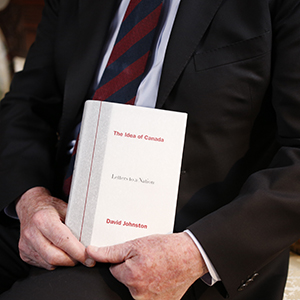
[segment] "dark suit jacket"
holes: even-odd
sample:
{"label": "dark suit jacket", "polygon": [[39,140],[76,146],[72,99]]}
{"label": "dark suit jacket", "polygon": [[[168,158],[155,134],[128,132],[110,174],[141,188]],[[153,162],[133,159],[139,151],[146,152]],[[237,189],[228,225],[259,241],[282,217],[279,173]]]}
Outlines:
{"label": "dark suit jacket", "polygon": [[[214,265],[222,280],[222,284],[218,284],[213,288],[203,287],[199,281],[199,289],[195,288],[195,293],[203,294],[200,299],[220,299],[215,287],[222,293],[236,299],[280,299],[286,268],[279,260],[280,255],[300,235],[300,150],[300,23],[300,0],[182,0],[167,49],[157,102],[157,108],[189,112],[188,124],[182,169],[175,230],[180,231],[189,228],[200,241]],[[84,101],[90,97],[89,88],[94,78],[99,57],[116,4],[114,0],[46,0],[46,5],[36,41],[29,54],[24,72],[15,75],[11,91],[1,103],[1,146],[0,181],[1,209],[29,188],[36,186],[46,186],[57,196],[61,187],[64,167],[67,163],[66,150],[70,135],[81,116]]]}

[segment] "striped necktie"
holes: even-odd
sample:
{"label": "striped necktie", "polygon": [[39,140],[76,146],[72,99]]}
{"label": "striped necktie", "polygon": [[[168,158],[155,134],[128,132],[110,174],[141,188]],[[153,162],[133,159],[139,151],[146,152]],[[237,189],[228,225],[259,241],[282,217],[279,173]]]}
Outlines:
{"label": "striped necktie", "polygon": [[106,100],[112,102],[134,104],[136,93],[144,73],[158,22],[162,6],[162,0],[131,0],[129,4],[121,25],[115,44],[101,80],[94,95],[93,99],[98,100]]}
{"label": "striped necktie", "polygon": [[[101,79],[93,96],[93,100],[98,100],[129,104],[134,104],[138,87],[143,77],[155,33],[162,7],[162,0],[131,0],[125,14],[113,49]],[[66,196],[69,194],[71,184],[77,146],[77,140],[76,142],[66,176],[63,189]]]}

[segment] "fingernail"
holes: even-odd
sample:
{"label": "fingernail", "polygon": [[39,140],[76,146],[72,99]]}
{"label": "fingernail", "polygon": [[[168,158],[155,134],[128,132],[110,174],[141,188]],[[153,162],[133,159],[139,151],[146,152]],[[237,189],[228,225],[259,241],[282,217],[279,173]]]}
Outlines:
{"label": "fingernail", "polygon": [[93,267],[95,264],[95,260],[94,260],[91,258],[87,258],[85,261],[85,265],[88,267]]}

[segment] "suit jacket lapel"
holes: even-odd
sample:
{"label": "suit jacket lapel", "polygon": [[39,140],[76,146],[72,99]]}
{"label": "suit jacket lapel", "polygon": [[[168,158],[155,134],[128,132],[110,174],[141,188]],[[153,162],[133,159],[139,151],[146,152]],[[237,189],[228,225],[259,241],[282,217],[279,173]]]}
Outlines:
{"label": "suit jacket lapel", "polygon": [[[66,80],[64,105],[62,122],[66,123],[65,116],[69,120],[74,120],[80,111],[83,103],[86,100],[87,92],[93,80],[101,51],[111,19],[115,10],[115,5],[119,2],[116,0],[78,0],[79,23],[78,46],[74,51],[75,51],[73,59],[68,71],[68,75]],[[64,124],[62,124],[62,130],[64,130]],[[96,10],[98,14],[95,13]]]}
{"label": "suit jacket lapel", "polygon": [[165,58],[160,85],[156,107],[161,108],[192,55],[204,34],[223,0],[181,0],[181,1],[169,42]]}

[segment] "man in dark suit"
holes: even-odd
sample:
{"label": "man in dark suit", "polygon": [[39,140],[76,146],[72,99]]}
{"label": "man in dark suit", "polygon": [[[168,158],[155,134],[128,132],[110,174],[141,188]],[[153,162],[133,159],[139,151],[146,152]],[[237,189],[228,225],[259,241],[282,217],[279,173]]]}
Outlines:
{"label": "man in dark suit", "polygon": [[[1,141],[0,188],[2,217],[1,222],[1,268],[6,288],[21,276],[30,276],[14,285],[11,290],[3,294],[0,299],[32,299],[60,297],[59,299],[91,297],[97,299],[130,299],[128,291],[110,276],[104,263],[89,269],[80,265],[74,268],[59,268],[80,262],[91,267],[95,261],[114,264],[110,271],[116,278],[127,286],[135,299],[180,299],[187,289],[184,299],[209,299],[278,300],[282,298],[287,271],[289,245],[299,237],[300,196],[300,62],[300,0],[181,0],[168,43],[163,65],[156,104],[157,108],[188,112],[188,120],[175,226],[175,235],[151,237],[106,249],[84,248],[72,235],[61,221],[65,218],[66,204],[61,200],[64,171],[68,162],[67,147],[75,127],[80,121],[84,101],[90,97],[90,88],[97,72],[99,56],[107,39],[111,22],[119,1],[69,0],[48,0],[35,44],[30,51],[24,71],[14,77],[11,91],[1,103]],[[20,254],[25,263],[18,258],[18,221],[7,218],[15,200],[17,214],[21,223]],[[47,269],[58,268],[53,272],[31,267],[26,263]],[[210,278],[218,281],[210,286]]]}

